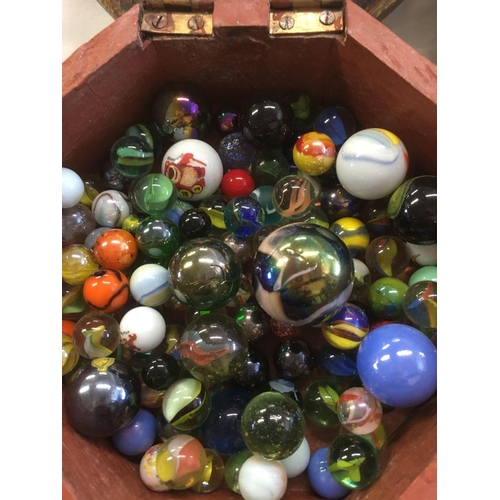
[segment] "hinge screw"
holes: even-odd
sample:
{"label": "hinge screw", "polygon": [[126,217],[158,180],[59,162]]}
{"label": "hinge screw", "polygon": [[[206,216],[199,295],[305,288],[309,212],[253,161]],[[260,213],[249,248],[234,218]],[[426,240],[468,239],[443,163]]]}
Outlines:
{"label": "hinge screw", "polygon": [[199,15],[196,15],[191,17],[188,21],[188,28],[191,30],[198,30],[202,29],[204,25],[204,21],[203,17]]}
{"label": "hinge screw", "polygon": [[288,16],[284,16],[280,19],[279,23],[280,27],[284,30],[288,30],[294,27],[294,20],[292,17]]}
{"label": "hinge screw", "polygon": [[148,19],[148,23],[153,27],[157,29],[161,29],[165,27],[168,23],[166,16],[160,15],[155,15]]}
{"label": "hinge screw", "polygon": [[320,12],[320,14],[319,19],[322,24],[326,25],[330,25],[334,23],[336,16],[334,12],[327,10]]}

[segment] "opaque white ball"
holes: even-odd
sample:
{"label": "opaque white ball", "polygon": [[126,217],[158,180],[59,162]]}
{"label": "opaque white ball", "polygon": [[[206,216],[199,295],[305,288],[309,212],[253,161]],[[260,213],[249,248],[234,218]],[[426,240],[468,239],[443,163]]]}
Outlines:
{"label": "opaque white ball", "polygon": [[132,274],[130,280],[130,290],[131,294],[136,301],[143,306],[156,307],[166,302],[173,295],[173,287],[170,278],[170,272],[164,267],[158,264],[151,263],[139,266]]}
{"label": "opaque white ball", "polygon": [[344,189],[354,196],[364,200],[373,200],[382,198],[392,193],[403,181],[407,173],[409,161],[407,149],[401,140],[393,133],[384,129],[376,128],[368,128],[360,131],[349,137],[341,147],[337,156],[336,171],[338,179]]}
{"label": "opaque white ball", "polygon": [[285,468],[288,478],[293,478],[299,475],[306,470],[311,456],[310,451],[310,447],[306,438],[304,438],[301,444],[297,450],[290,456],[280,461]]}
{"label": "opaque white ball", "polygon": [[76,172],[66,167],[62,167],[62,208],[70,208],[78,204],[84,195],[85,189],[83,180]]}
{"label": "opaque white ball", "polygon": [[437,265],[437,244],[425,245],[419,245],[407,242],[406,241],[406,246],[411,259],[418,264],[422,266]]}
{"label": "opaque white ball", "polygon": [[272,461],[266,460],[257,455],[253,455],[244,462],[240,470],[238,478],[238,483],[241,495],[246,500],[280,500],[284,495],[286,491],[288,480],[285,468],[280,461]]}
{"label": "opaque white ball", "polygon": [[144,352],[150,351],[158,346],[164,338],[166,333],[166,323],[162,315],[156,309],[146,306],[139,306],[128,311],[123,317],[120,323],[121,337],[121,342],[128,348],[133,351]]}
{"label": "opaque white ball", "polygon": [[180,198],[190,202],[202,200],[215,193],[221,183],[223,175],[223,165],[220,156],[214,148],[203,141],[196,139],[184,139],[171,146],[164,155],[161,168],[163,173],[175,184]]}

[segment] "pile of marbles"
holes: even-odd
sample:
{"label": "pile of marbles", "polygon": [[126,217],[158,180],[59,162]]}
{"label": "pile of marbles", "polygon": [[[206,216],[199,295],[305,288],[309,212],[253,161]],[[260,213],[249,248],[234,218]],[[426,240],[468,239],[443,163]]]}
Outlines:
{"label": "pile of marbles", "polygon": [[[168,87],[160,90],[151,109],[151,122],[131,124],[110,148],[109,161],[96,173],[78,173],[69,166],[62,168],[62,368],[65,412],[70,423],[83,436],[108,439],[123,456],[140,458],[139,475],[146,487],[156,492],[187,489],[203,494],[227,487],[247,500],[282,499],[290,479],[306,473],[313,492],[326,499],[344,498],[351,490],[369,488],[383,471],[381,456],[388,451],[383,414],[395,408],[413,408],[430,399],[436,392],[437,320],[437,183],[434,175],[409,176],[409,153],[396,131],[374,128],[357,130],[354,115],[342,106],[319,107],[307,93],[253,96],[240,105],[209,106],[195,91]],[[336,432],[329,445],[312,450],[305,433],[309,425]]]}

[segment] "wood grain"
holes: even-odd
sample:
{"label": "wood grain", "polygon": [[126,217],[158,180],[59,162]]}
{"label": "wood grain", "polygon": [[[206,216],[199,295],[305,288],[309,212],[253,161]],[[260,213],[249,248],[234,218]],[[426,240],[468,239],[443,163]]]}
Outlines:
{"label": "wood grain", "polygon": [[[412,173],[437,173],[436,102],[436,67],[353,2],[347,2],[347,39],[326,35],[306,37],[269,38],[261,13],[267,0],[254,0],[255,17],[241,24],[232,12],[236,0],[217,0],[214,10],[215,37],[144,38],[139,31],[140,7],[135,6],[68,58],[63,65],[62,99],[63,119],[63,164],[80,172],[96,170],[109,156],[110,147],[130,124],[149,118],[149,106],[156,92],[164,83],[198,82],[214,104],[240,99],[253,92],[302,90],[307,92],[321,105],[343,105],[353,112],[360,128],[375,126],[389,129],[402,139],[409,151]],[[436,397],[428,402],[415,409],[398,409],[384,416],[384,424],[390,436],[384,473],[367,491],[350,493],[349,499],[415,500],[436,498]],[[62,446],[63,466],[62,496],[64,500],[158,499],[159,495],[146,489],[138,476],[138,460],[119,455],[109,440],[94,440],[81,436],[70,427],[63,412]],[[290,481],[285,500],[305,500],[317,498],[310,487],[305,473]],[[307,434],[313,451],[330,443],[336,432],[308,426]],[[189,491],[167,493],[168,498],[200,499],[204,497]],[[225,486],[212,498],[242,500]],[[313,345],[321,340],[317,328],[303,334]],[[270,353],[278,339],[270,338],[264,347]]]}

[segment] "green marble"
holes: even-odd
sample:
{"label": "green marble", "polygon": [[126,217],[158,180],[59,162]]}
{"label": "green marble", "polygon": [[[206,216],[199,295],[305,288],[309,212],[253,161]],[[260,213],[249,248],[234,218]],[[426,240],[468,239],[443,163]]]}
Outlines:
{"label": "green marble", "polygon": [[244,441],[251,452],[268,460],[282,460],[290,456],[299,448],[305,433],[305,419],[299,406],[289,397],[277,392],[263,392],[252,399],[243,412],[241,422],[241,428]]}

